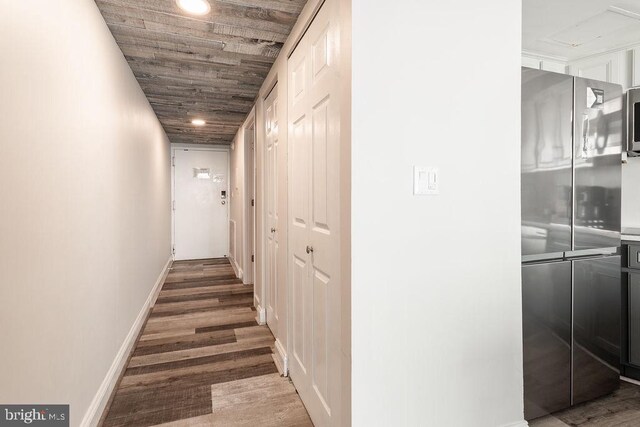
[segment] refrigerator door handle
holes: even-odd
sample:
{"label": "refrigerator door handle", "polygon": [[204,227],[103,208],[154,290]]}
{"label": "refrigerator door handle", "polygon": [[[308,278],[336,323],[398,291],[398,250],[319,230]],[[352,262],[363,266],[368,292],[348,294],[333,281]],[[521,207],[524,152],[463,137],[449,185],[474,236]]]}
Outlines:
{"label": "refrigerator door handle", "polygon": [[586,257],[600,256],[604,256],[619,255],[621,252],[619,247],[611,247],[609,248],[605,248],[589,249],[570,251],[565,252],[564,257],[567,260]]}
{"label": "refrigerator door handle", "polygon": [[564,252],[557,252],[555,253],[550,253],[527,255],[522,255],[521,260],[523,264],[533,263],[548,262],[560,261],[564,261]]}
{"label": "refrigerator door handle", "polygon": [[590,122],[588,114],[583,114],[583,137],[582,154],[584,158],[586,158],[589,151],[589,138]]}

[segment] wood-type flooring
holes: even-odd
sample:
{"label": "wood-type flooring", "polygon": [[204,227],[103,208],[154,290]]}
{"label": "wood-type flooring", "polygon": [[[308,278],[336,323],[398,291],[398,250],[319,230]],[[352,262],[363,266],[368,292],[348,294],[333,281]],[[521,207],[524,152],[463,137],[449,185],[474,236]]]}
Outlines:
{"label": "wood-type flooring", "polygon": [[640,386],[623,381],[621,381],[620,389],[610,395],[584,403],[563,411],[544,417],[529,421],[529,427],[564,427],[569,426],[578,427],[635,427],[640,426]]}
{"label": "wood-type flooring", "polygon": [[253,287],[242,283],[235,275],[227,259],[199,260],[174,262],[148,318],[101,424],[105,427],[164,425],[162,426],[312,426],[310,419],[291,381],[279,375],[273,356],[274,339],[268,327],[258,325],[253,300]]}

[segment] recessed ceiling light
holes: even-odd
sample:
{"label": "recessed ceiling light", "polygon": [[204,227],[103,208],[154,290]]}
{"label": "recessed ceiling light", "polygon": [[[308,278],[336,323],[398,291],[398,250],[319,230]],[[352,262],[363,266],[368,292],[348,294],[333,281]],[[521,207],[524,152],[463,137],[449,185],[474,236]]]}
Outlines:
{"label": "recessed ceiling light", "polygon": [[194,125],[197,126],[203,126],[207,123],[202,119],[194,119],[190,122]]}
{"label": "recessed ceiling light", "polygon": [[183,10],[190,14],[199,15],[204,15],[210,12],[210,3],[206,0],[176,0],[177,5]]}

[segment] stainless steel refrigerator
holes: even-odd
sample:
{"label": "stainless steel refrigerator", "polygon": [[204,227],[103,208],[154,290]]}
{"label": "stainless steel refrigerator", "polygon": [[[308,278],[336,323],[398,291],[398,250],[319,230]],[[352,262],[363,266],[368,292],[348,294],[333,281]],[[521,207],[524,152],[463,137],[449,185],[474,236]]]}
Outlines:
{"label": "stainless steel refrigerator", "polygon": [[621,87],[613,84],[531,69],[522,68],[522,77],[521,199],[522,205],[522,274],[525,419],[533,419],[609,393],[618,387],[620,351],[620,288],[621,153],[623,141],[623,100]]}

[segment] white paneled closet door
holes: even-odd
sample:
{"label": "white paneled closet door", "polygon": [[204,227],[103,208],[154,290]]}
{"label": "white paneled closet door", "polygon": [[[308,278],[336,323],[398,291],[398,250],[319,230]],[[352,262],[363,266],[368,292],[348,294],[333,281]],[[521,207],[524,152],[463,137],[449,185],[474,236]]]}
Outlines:
{"label": "white paneled closet door", "polygon": [[319,426],[338,425],[340,421],[340,218],[340,184],[339,151],[340,147],[339,78],[337,59],[339,40],[337,14],[331,10],[334,1],[328,1],[322,7],[299,44],[289,59],[288,67],[289,203],[289,233],[290,345],[290,375],[315,425]]}
{"label": "white paneled closet door", "polygon": [[275,337],[279,337],[278,324],[279,313],[278,308],[278,281],[282,279],[278,266],[279,250],[280,246],[279,241],[278,218],[278,145],[279,147],[277,110],[278,96],[278,90],[276,86],[265,100],[265,132],[266,136],[265,145],[265,188],[266,222],[265,232],[266,244],[266,313],[267,323]]}

